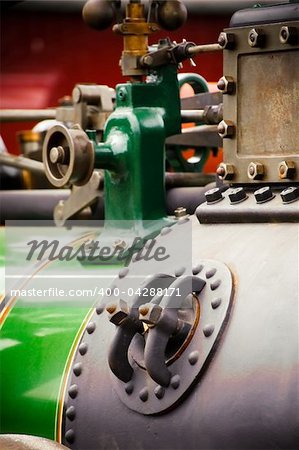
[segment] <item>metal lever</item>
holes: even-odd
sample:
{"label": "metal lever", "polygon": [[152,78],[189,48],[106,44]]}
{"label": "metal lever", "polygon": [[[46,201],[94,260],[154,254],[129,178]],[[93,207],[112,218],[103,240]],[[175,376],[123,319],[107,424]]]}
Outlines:
{"label": "metal lever", "polygon": [[[170,337],[176,330],[179,324],[178,311],[186,297],[193,292],[197,294],[204,288],[206,282],[198,277],[189,276],[184,278],[175,280],[171,286],[173,294],[169,296],[164,296],[160,304],[163,311],[157,321],[150,326],[144,352],[144,361],[147,371],[153,380],[162,386],[166,387],[169,385],[172,374],[166,364],[165,355],[166,347]],[[142,307],[139,308],[140,314],[142,318]],[[177,294],[179,291],[179,297]]]}

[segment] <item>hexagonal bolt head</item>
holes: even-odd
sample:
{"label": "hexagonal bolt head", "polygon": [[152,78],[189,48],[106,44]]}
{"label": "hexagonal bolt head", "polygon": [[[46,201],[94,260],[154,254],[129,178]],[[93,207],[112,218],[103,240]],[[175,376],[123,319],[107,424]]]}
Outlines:
{"label": "hexagonal bolt head", "polygon": [[297,29],[294,27],[284,26],[280,28],[279,36],[280,42],[283,44],[295,44],[297,41]]}
{"label": "hexagonal bolt head", "polygon": [[265,36],[259,31],[254,28],[250,30],[248,34],[248,42],[251,47],[260,47],[263,45],[265,38]]}
{"label": "hexagonal bolt head", "polygon": [[281,162],[278,167],[278,173],[280,178],[283,179],[291,178],[295,175],[296,169],[295,163],[293,161],[289,161],[285,160]]}
{"label": "hexagonal bolt head", "polygon": [[285,189],[280,193],[283,203],[288,204],[286,203],[291,203],[299,199],[299,187],[293,186]]}
{"label": "hexagonal bolt head", "polygon": [[124,300],[120,299],[116,302],[111,303],[106,306],[106,310],[108,313],[110,322],[111,322],[116,325],[120,325],[127,317],[129,313],[129,308],[127,304]]}
{"label": "hexagonal bolt head", "polygon": [[235,173],[235,169],[234,165],[231,164],[221,163],[217,169],[216,172],[221,178],[228,180],[232,180],[234,177]]}
{"label": "hexagonal bolt head", "polygon": [[226,121],[222,120],[218,125],[217,130],[220,137],[225,138],[230,138],[234,135],[235,131],[235,126],[233,122],[228,120]]}
{"label": "hexagonal bolt head", "polygon": [[234,47],[235,43],[235,38],[234,34],[230,33],[221,32],[219,35],[218,40],[218,44],[224,49],[231,49]]}
{"label": "hexagonal bolt head", "polygon": [[156,325],[160,318],[163,310],[159,305],[153,303],[149,303],[143,305],[139,307],[139,319],[143,322],[150,326],[152,326]]}
{"label": "hexagonal bolt head", "polygon": [[233,94],[235,91],[235,82],[233,78],[229,76],[224,76],[220,78],[217,84],[217,88],[224,94]]}
{"label": "hexagonal bolt head", "polygon": [[256,201],[259,205],[259,203],[264,203],[274,198],[275,197],[272,191],[272,189],[268,186],[266,186],[255,191],[254,194]]}
{"label": "hexagonal bolt head", "polygon": [[230,200],[231,204],[237,204],[242,202],[248,198],[248,197],[243,187],[239,187],[239,188],[232,189],[228,195]]}
{"label": "hexagonal bolt head", "polygon": [[182,207],[179,207],[175,209],[174,212],[175,217],[178,218],[183,217],[187,215],[187,211],[186,208]]}
{"label": "hexagonal bolt head", "polygon": [[247,173],[248,177],[249,178],[253,180],[258,180],[263,178],[264,174],[264,168],[263,164],[256,162],[251,162],[248,167]]}

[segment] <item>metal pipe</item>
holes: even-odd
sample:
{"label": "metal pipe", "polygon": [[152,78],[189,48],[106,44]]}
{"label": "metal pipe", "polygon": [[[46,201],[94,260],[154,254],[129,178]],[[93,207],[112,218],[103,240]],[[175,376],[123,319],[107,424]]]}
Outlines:
{"label": "metal pipe", "polygon": [[0,112],[0,122],[7,122],[30,121],[36,121],[48,119],[56,119],[56,109],[2,109]]}
{"label": "metal pipe", "polygon": [[39,174],[45,174],[44,166],[42,162],[37,161],[21,156],[15,156],[10,154],[4,153],[0,153],[0,165],[2,165],[28,170],[31,172]]}
{"label": "metal pipe", "polygon": [[199,53],[203,53],[219,51],[223,50],[223,47],[222,47],[217,43],[213,44],[210,44],[196,45],[192,47],[189,47],[186,52],[189,56],[193,56],[199,54]]}

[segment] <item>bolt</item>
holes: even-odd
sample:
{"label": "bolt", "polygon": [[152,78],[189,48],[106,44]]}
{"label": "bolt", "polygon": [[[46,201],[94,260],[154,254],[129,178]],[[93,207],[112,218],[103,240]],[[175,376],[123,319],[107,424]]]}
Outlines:
{"label": "bolt", "polygon": [[280,30],[279,37],[281,43],[284,44],[289,43],[287,44],[292,44],[296,43],[297,39],[297,29],[294,27],[283,26]]}
{"label": "bolt", "polygon": [[226,121],[222,120],[219,124],[217,130],[220,137],[225,138],[230,138],[234,135],[235,131],[235,125],[230,121]]}
{"label": "bolt", "polygon": [[257,203],[260,204],[260,203],[264,203],[274,198],[274,195],[270,187],[267,186],[259,189],[254,192],[254,195]]}
{"label": "bolt", "polygon": [[235,169],[234,165],[231,164],[221,163],[217,169],[216,171],[217,175],[224,179],[228,180],[232,180],[235,174]]}
{"label": "bolt", "polygon": [[127,245],[125,241],[121,239],[117,239],[114,243],[113,245],[115,249],[119,250],[123,250],[125,249]]}
{"label": "bolt", "polygon": [[176,218],[178,218],[186,216],[187,212],[186,208],[182,207],[179,207],[175,209],[174,214]]}
{"label": "bolt", "polygon": [[215,188],[205,192],[205,194],[206,200],[208,204],[212,204],[216,203],[220,201],[224,198],[219,188]]}
{"label": "bolt", "polygon": [[50,161],[54,164],[59,163],[63,164],[65,157],[65,152],[63,147],[61,146],[57,146],[59,147],[52,147],[50,151]]}
{"label": "bolt", "polygon": [[152,326],[156,325],[160,318],[162,313],[162,308],[158,305],[153,303],[149,303],[139,307],[139,319],[150,326]]}
{"label": "bolt", "polygon": [[247,199],[248,197],[245,192],[244,188],[240,187],[241,188],[232,189],[230,193],[228,194],[231,204],[237,204]]}
{"label": "bolt", "polygon": [[255,180],[262,179],[264,174],[264,168],[263,164],[256,162],[251,162],[248,167],[247,174],[249,178]]}
{"label": "bolt", "polygon": [[224,49],[231,49],[234,47],[235,41],[234,35],[231,33],[229,33],[221,32],[218,38],[218,44]]}
{"label": "bolt", "polygon": [[281,192],[281,197],[284,204],[291,203],[299,199],[299,187],[288,187]]}
{"label": "bolt", "polygon": [[220,78],[217,84],[217,88],[224,94],[233,94],[235,91],[235,83],[233,78],[229,76],[224,76]]}
{"label": "bolt", "polygon": [[127,304],[124,300],[120,299],[119,298],[118,302],[109,304],[106,306],[106,310],[109,314],[109,320],[116,325],[120,325],[127,317],[129,313],[129,309]]}
{"label": "bolt", "polygon": [[296,169],[295,163],[292,161],[283,160],[279,165],[278,168],[279,177],[282,179],[291,178],[295,175]]}
{"label": "bolt", "polygon": [[264,40],[265,36],[259,31],[255,30],[257,29],[251,29],[248,35],[248,42],[251,47],[261,47],[264,42]]}

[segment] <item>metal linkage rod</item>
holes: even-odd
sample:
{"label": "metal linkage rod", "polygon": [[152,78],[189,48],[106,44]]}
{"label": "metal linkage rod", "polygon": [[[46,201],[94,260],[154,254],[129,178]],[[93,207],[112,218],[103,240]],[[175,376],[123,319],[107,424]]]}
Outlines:
{"label": "metal linkage rod", "polygon": [[28,171],[40,174],[44,174],[45,172],[43,163],[41,162],[29,159],[22,156],[15,156],[10,154],[4,153],[0,153],[0,165],[2,165],[14,167],[21,169],[30,170]]}
{"label": "metal linkage rod", "polygon": [[47,119],[56,119],[56,109],[2,109],[0,112],[0,122],[7,122],[30,121],[37,121]]}
{"label": "metal linkage rod", "polygon": [[223,50],[223,47],[222,47],[217,43],[213,44],[209,44],[199,45],[193,46],[188,48],[187,51],[188,56],[193,56],[198,54],[201,53],[213,52]]}

